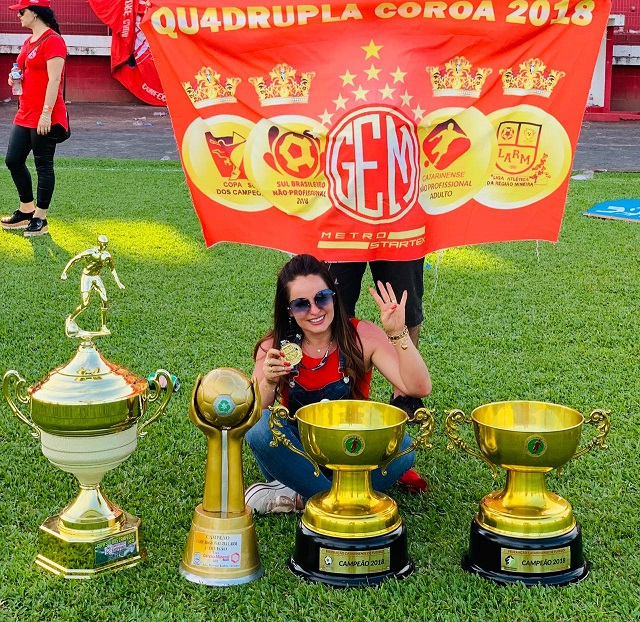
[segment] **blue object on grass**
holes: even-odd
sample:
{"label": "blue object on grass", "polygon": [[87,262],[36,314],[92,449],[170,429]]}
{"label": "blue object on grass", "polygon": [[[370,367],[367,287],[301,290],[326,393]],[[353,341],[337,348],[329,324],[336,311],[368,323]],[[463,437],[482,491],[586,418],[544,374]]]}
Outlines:
{"label": "blue object on grass", "polygon": [[640,199],[618,199],[599,203],[583,213],[584,215],[608,219],[617,219],[634,222],[640,222]]}

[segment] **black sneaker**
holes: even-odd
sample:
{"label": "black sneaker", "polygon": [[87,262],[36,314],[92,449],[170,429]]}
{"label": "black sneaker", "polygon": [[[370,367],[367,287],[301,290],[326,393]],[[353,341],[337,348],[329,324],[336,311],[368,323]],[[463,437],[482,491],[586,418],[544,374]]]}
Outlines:
{"label": "black sneaker", "polygon": [[24,232],[24,236],[29,237],[34,236],[38,236],[43,235],[48,233],[48,223],[46,219],[36,218],[38,217],[33,217],[30,221]]}
{"label": "black sneaker", "polygon": [[412,397],[404,395],[401,395],[394,397],[392,393],[390,401],[390,405],[397,407],[406,412],[409,418],[406,425],[419,425],[419,422],[413,420],[415,411],[421,408],[425,408],[424,404],[420,398]]}
{"label": "black sneaker", "polygon": [[7,217],[3,217],[0,223],[3,229],[21,229],[26,228],[32,219],[33,215],[33,212],[27,213],[23,212],[18,209],[14,211],[12,215]]}

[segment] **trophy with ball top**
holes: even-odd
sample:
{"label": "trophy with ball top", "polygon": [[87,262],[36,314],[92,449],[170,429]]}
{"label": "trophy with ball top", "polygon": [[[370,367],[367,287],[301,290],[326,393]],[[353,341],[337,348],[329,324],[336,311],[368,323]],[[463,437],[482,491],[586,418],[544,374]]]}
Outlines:
{"label": "trophy with ball top", "polygon": [[207,456],[203,502],[196,507],[189,536],[180,567],[180,573],[191,582],[213,586],[226,586],[247,583],[263,575],[257,548],[257,542],[251,510],[245,505],[242,457],[242,445],[245,434],[257,421],[261,415],[259,385],[239,371],[231,368],[219,368],[211,371],[203,378],[199,376],[194,386],[189,412],[190,419],[207,437]]}

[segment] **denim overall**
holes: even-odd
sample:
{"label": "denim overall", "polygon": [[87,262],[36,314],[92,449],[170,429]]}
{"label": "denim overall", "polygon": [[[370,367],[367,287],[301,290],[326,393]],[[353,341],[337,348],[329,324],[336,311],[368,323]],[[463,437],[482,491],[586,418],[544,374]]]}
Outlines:
{"label": "denim overall", "polygon": [[[314,468],[310,462],[288,449],[281,442],[275,447],[270,446],[273,436],[268,424],[271,410],[265,409],[260,420],[248,431],[245,438],[255,457],[261,472],[267,481],[277,480],[300,494],[305,501],[315,494],[329,489],[331,485],[331,471],[322,470],[318,477],[314,476]],[[289,400],[287,409],[292,417],[302,406],[326,400],[351,399],[351,385],[348,377],[344,376],[316,390],[307,390],[296,382],[295,378],[298,374],[297,366],[294,365],[289,382]],[[415,457],[414,451],[390,463],[386,477],[382,475],[379,468],[371,472],[373,489],[383,491],[396,482],[399,477],[412,467]],[[299,437],[297,421],[279,420],[282,424],[281,432],[299,451],[304,451]],[[401,451],[408,447],[413,440],[406,432],[401,447]],[[346,360],[343,353],[339,351],[339,371],[342,373]]]}

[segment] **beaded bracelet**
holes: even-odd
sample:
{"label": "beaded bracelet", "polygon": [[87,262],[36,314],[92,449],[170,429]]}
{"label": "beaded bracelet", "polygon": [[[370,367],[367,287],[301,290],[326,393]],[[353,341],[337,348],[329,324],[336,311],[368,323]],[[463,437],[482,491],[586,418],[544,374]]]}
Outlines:
{"label": "beaded bracelet", "polygon": [[395,335],[387,335],[389,343],[395,346],[399,344],[404,351],[408,348],[408,342],[407,344],[409,334],[408,327],[405,325],[403,329],[399,334]]}

